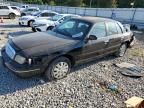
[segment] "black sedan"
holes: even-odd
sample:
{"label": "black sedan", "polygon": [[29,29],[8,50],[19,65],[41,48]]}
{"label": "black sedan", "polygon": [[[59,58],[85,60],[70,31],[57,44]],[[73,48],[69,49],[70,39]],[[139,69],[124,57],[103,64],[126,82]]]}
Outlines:
{"label": "black sedan", "polygon": [[29,77],[33,75],[40,74],[44,73],[46,77],[50,80],[56,79],[60,79],[66,76],[70,72],[72,67],[76,64],[83,63],[86,61],[90,61],[95,59],[101,57],[105,56],[109,54],[114,54],[118,56],[124,56],[126,50],[131,44],[134,38],[132,31],[127,31],[120,22],[115,21],[110,19],[91,17],[84,17],[82,18],[73,18],[67,21],[62,23],[51,31],[43,32],[39,32],[25,35],[11,39],[2,50],[3,63],[7,68],[11,70],[16,74],[22,77]]}

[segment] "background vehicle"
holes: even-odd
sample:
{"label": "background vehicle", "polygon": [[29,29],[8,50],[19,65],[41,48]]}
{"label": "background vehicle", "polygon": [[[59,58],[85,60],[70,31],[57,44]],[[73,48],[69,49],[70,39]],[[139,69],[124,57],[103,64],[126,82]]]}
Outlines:
{"label": "background vehicle", "polygon": [[16,16],[20,16],[20,12],[16,10],[12,9],[12,7],[11,6],[1,5],[0,6],[0,16],[5,17],[7,17],[11,19],[15,19]]}
{"label": "background vehicle", "polygon": [[20,7],[16,6],[11,6],[11,8],[20,12],[21,12],[20,9]]}
{"label": "background vehicle", "polygon": [[101,18],[85,17],[81,17],[77,18],[72,18],[60,24],[51,31],[45,32],[38,32],[25,35],[9,40],[5,47],[2,50],[2,57],[4,65],[18,75],[22,77],[26,77],[31,76],[36,74],[40,74],[44,73],[46,77],[50,80],[56,79],[60,79],[64,77],[69,73],[71,69],[75,64],[84,63],[95,59],[101,57],[111,54],[114,54],[120,57],[124,55],[132,40],[134,36],[125,30],[125,29],[121,23],[110,19]]}
{"label": "background vehicle", "polygon": [[53,11],[47,10],[43,10],[45,11],[38,12],[38,13],[26,16],[22,16],[19,20],[19,25],[32,26],[32,24],[36,18],[43,19],[47,19],[54,16],[54,15],[59,14]]}
{"label": "background vehicle", "polygon": [[44,19],[41,19],[37,18],[39,19],[35,19],[35,21],[32,26],[32,31],[36,32],[37,31],[42,32],[40,31],[45,31],[53,29],[53,28],[64,21],[65,21],[73,17],[81,17],[79,15],[69,14],[59,14],[52,17],[53,18],[42,20]]}
{"label": "background vehicle", "polygon": [[20,9],[22,12],[25,8],[26,9],[30,6],[26,5],[22,5]]}
{"label": "background vehicle", "polygon": [[40,10],[40,9],[36,7],[30,7],[25,9],[21,12],[21,16],[31,15],[34,14],[41,11]]}

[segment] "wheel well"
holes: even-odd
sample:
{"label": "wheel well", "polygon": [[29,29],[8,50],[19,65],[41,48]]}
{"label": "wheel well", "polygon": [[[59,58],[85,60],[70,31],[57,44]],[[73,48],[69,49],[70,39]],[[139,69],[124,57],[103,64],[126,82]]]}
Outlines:
{"label": "wheel well", "polygon": [[29,20],[28,23],[29,25],[30,21],[35,21],[33,20]]}
{"label": "wheel well", "polygon": [[49,29],[47,28],[53,28],[55,26],[50,26],[46,28],[48,29],[47,30]]}
{"label": "wheel well", "polygon": [[60,57],[65,57],[69,59],[71,63],[72,68],[73,67],[75,63],[74,57],[70,56],[72,55],[64,54],[66,55],[61,55],[54,58],[50,61],[48,65],[49,65],[56,59]]}
{"label": "wheel well", "polygon": [[130,45],[130,41],[124,41],[126,42],[122,43],[123,45],[125,43],[127,46],[128,49]]}
{"label": "wheel well", "polygon": [[17,15],[15,13],[9,13],[10,16],[12,14]]}
{"label": "wheel well", "polygon": [[74,66],[75,62],[75,60],[73,56],[69,55],[65,54],[67,55],[62,55],[67,58],[71,61],[71,65]]}

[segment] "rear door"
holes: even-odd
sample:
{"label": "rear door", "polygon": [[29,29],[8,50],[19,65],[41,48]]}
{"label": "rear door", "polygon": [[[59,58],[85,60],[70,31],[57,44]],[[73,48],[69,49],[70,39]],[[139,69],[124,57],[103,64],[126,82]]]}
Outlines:
{"label": "rear door", "polygon": [[98,22],[100,23],[96,23],[93,27],[89,34],[90,35],[88,36],[93,35],[97,37],[97,40],[90,40],[86,43],[84,45],[82,50],[82,54],[81,59],[91,60],[91,59],[105,55],[106,51],[107,42],[109,41],[107,37],[106,31],[106,27],[105,22]]}
{"label": "rear door", "polygon": [[123,35],[122,30],[118,24],[117,22],[106,22],[107,32],[107,36],[109,41],[108,42],[107,47],[106,45],[107,49],[107,53],[112,53],[116,51],[117,51],[121,44],[122,38],[123,40]]}
{"label": "rear door", "polygon": [[6,6],[0,6],[0,15],[3,16],[8,16],[9,14],[9,8]]}

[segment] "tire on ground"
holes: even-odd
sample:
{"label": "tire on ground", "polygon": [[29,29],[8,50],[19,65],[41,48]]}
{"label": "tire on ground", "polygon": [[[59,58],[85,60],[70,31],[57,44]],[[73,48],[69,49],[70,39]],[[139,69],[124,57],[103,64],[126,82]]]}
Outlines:
{"label": "tire on ground", "polygon": [[[56,58],[56,59],[54,59],[49,65],[46,71],[45,71],[45,77],[46,77],[46,79],[48,79],[50,82],[51,80],[58,80],[58,79],[61,79],[67,76],[68,73],[71,71],[71,61],[67,58],[62,56],[62,57]],[[66,72],[66,74],[60,78],[56,78],[54,74],[54,70],[59,63],[66,63],[68,67],[68,69],[67,69],[68,71]],[[61,71],[60,71],[61,72]],[[59,73],[59,72],[58,73]],[[59,75],[60,75],[60,74]]]}
{"label": "tire on ground", "polygon": [[14,13],[10,13],[9,16],[10,19],[15,19],[16,15]]}
{"label": "tire on ground", "polygon": [[125,55],[127,48],[127,43],[123,43],[115,54],[117,57],[123,57]]}

